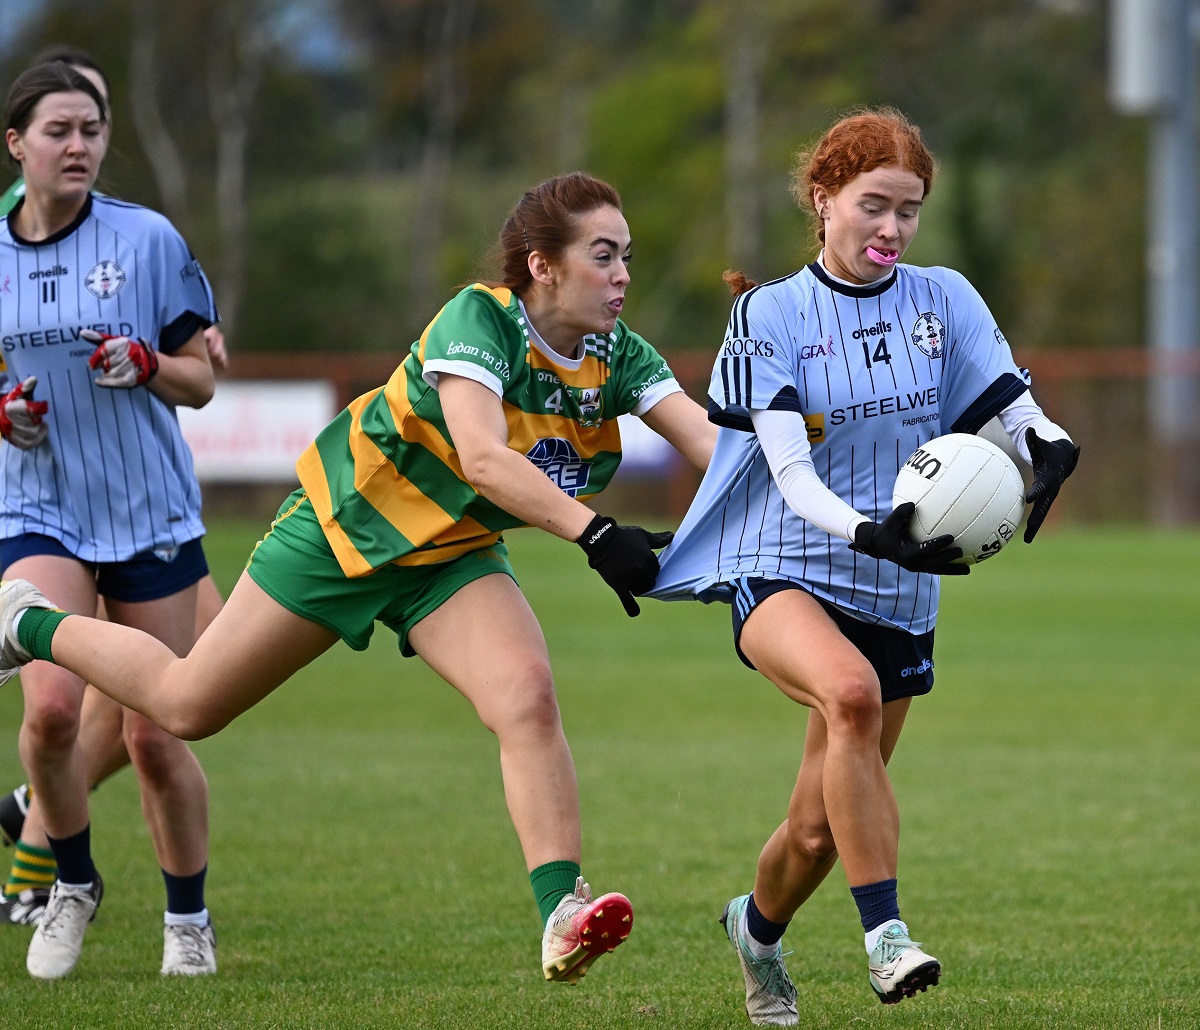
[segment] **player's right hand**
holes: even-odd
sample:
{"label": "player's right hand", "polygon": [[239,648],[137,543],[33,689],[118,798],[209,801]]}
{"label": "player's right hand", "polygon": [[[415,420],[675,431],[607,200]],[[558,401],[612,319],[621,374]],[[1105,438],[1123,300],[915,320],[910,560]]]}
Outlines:
{"label": "player's right hand", "polygon": [[878,559],[892,561],[908,571],[947,575],[964,575],[970,572],[969,566],[952,563],[963,554],[961,548],[953,546],[953,537],[949,534],[932,538],[926,541],[916,541],[910,536],[909,523],[915,508],[914,502],[903,502],[880,523],[864,522],[857,525],[851,549]]}
{"label": "player's right hand", "polygon": [[46,439],[50,428],[42,420],[48,411],[48,402],[32,400],[37,380],[36,376],[29,376],[0,399],[0,436],[18,448],[27,450],[37,447]]}
{"label": "player's right hand", "polygon": [[596,570],[621,600],[627,614],[631,617],[637,616],[641,610],[633,595],[644,593],[652,588],[659,570],[659,563],[655,550],[666,546],[674,536],[672,532],[652,533],[638,526],[620,526],[611,517],[596,515],[580,538],[576,541],[588,556],[589,566]]}
{"label": "player's right hand", "polygon": [[34,388],[37,384],[37,376],[28,376],[0,398],[0,435],[14,446],[26,451],[36,447],[49,435],[50,427],[41,419],[50,409],[47,401],[34,401]]}

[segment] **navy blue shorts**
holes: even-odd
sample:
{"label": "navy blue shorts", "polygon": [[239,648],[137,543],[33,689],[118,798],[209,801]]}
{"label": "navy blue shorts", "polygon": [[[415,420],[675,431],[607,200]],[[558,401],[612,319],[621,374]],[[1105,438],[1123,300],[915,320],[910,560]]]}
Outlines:
{"label": "navy blue shorts", "polygon": [[[846,638],[863,654],[877,674],[884,702],[926,694],[932,690],[934,679],[933,645],[934,630],[918,635],[890,627],[868,623],[853,617],[819,598],[813,598],[818,601]],[[734,644],[739,657],[750,669],[755,668],[740,649],[740,635],[746,620],[755,607],[772,594],[789,589],[803,590],[802,585],[786,580],[747,577],[737,581],[732,608]]]}
{"label": "navy blue shorts", "polygon": [[99,594],[113,600],[132,603],[150,601],[173,595],[196,583],[209,572],[200,538],[178,546],[168,557],[152,552],[143,552],[126,561],[116,562],[88,562],[69,552],[57,539],[39,534],[25,534],[0,540],[0,567],[6,570],[19,559],[35,555],[47,555],[65,557],[79,562],[94,573]]}

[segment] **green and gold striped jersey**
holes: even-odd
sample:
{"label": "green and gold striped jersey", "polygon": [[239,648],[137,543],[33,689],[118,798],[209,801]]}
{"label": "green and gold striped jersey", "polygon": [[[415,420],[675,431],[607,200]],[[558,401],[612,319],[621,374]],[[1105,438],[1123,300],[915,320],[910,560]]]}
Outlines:
{"label": "green and gold striped jersey", "polygon": [[419,565],[446,561],[495,543],[503,531],[525,523],[477,493],[466,480],[443,416],[436,387],[438,374],[451,373],[480,381],[502,398],[511,448],[526,456],[569,495],[585,501],[607,487],[620,462],[619,414],[643,414],[665,396],[680,389],[664,359],[647,343],[619,321],[611,334],[583,337],[581,356],[568,360],[544,346],[528,323],[518,298],[508,289],[475,284],[462,290],[438,313],[385,386],[356,399],[322,431],[297,462],[297,473],[345,574],[363,576],[386,564]]}

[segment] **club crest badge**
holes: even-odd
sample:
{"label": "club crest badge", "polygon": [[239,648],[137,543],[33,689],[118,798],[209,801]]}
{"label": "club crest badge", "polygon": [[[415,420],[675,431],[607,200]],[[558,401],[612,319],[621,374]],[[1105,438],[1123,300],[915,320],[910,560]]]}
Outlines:
{"label": "club crest badge", "polygon": [[96,264],[85,276],[84,283],[90,293],[101,300],[109,299],[119,291],[126,281],[126,273],[115,261],[106,259]]}
{"label": "club crest badge", "polygon": [[571,390],[570,394],[575,403],[577,410],[577,419],[581,426],[589,428],[595,427],[601,424],[603,412],[603,400],[600,388],[587,388],[579,390]]}
{"label": "club crest badge", "polygon": [[942,359],[946,332],[944,324],[937,315],[931,312],[926,312],[919,315],[910,334],[911,341],[923,354],[932,359]]}

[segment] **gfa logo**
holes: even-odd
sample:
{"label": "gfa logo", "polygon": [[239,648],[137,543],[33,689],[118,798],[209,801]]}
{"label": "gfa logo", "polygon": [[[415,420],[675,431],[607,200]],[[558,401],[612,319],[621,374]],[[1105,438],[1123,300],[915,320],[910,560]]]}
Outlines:
{"label": "gfa logo", "polygon": [[590,475],[591,462],[583,461],[570,442],[561,438],[540,439],[525,456],[540,469],[568,496],[575,497],[586,488]]}
{"label": "gfa logo", "polygon": [[801,360],[808,360],[818,358],[836,357],[837,354],[831,334],[824,344],[806,345],[801,347],[799,355]]}

